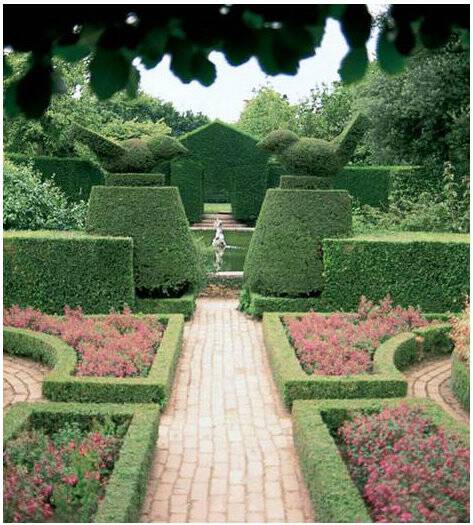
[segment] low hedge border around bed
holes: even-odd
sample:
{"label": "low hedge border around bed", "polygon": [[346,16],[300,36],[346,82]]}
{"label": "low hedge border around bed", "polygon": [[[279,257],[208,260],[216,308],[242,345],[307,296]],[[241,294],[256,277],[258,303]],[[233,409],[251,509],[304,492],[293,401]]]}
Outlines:
{"label": "low hedge border around bed", "polygon": [[[445,344],[451,349],[448,336],[449,324],[443,324],[415,330],[410,333],[399,334],[389,339],[379,347],[374,356],[373,373],[350,376],[320,376],[308,375],[302,368],[297,358],[294,348],[290,342],[281,318],[285,314],[275,313],[265,313],[263,317],[263,332],[265,344],[276,385],[284,403],[289,409],[296,399],[336,399],[404,397],[407,393],[407,380],[400,371],[420,358],[426,353],[439,353]],[[287,315],[302,315],[291,313]]]}
{"label": "low hedge border around bed", "polygon": [[183,314],[186,320],[191,318],[195,310],[196,304],[196,294],[194,291],[190,291],[177,298],[142,299],[136,297],[134,311],[144,314],[159,314],[163,313],[168,314]]}
{"label": "low hedge border around bed", "polygon": [[138,522],[143,502],[159,426],[159,411],[155,405],[86,404],[82,403],[20,403],[9,409],[4,418],[4,443],[13,438],[30,425],[44,427],[49,424],[55,426],[65,420],[84,420],[109,416],[121,419],[130,418],[130,423],[126,433],[114,468],[106,487],[104,497],[100,502],[93,522]]}
{"label": "low hedge border around bed", "polygon": [[318,522],[334,523],[347,522],[372,522],[369,511],[351,477],[332,435],[353,410],[367,413],[379,411],[385,407],[394,406],[405,403],[413,407],[420,406],[425,407],[426,415],[430,417],[435,424],[459,435],[468,443],[469,439],[469,429],[452,418],[434,402],[426,399],[396,398],[392,399],[358,399],[354,400],[296,401],[293,406],[294,440],[302,471],[307,485],[314,510]]}
{"label": "low hedge border around bed", "polygon": [[469,411],[470,403],[470,373],[469,366],[458,358],[455,352],[452,356],[452,365],[451,386],[454,396],[465,410]]}
{"label": "low hedge border around bed", "polygon": [[57,337],[29,330],[7,327],[3,327],[4,351],[10,355],[27,356],[53,367],[53,369],[45,378],[42,385],[42,392],[45,397],[53,401],[62,401],[99,403],[103,402],[128,403],[159,403],[163,409],[170,396],[177,363],[181,352],[184,321],[183,315],[173,314],[174,315],[159,316],[159,320],[166,323],[166,329],[147,377],[133,377],[127,378],[79,376],[73,375],[77,359],[75,350]]}

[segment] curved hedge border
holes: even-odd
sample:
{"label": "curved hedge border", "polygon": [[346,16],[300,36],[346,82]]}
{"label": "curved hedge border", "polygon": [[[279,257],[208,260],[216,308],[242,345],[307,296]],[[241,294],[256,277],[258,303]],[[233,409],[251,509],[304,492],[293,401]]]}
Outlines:
{"label": "curved hedge border", "polygon": [[4,327],[4,351],[12,355],[27,356],[53,367],[53,369],[45,378],[42,385],[42,392],[45,397],[53,401],[89,402],[94,403],[106,402],[129,403],[158,403],[164,408],[170,396],[177,362],[181,351],[184,320],[182,315],[175,314],[166,316],[160,316],[159,320],[168,323],[151,368],[147,376],[126,378],[81,376],[73,375],[77,359],[75,350],[55,336],[18,328]]}
{"label": "curved hedge border", "polygon": [[308,375],[302,368],[286,333],[280,313],[264,313],[263,318],[263,332],[265,344],[276,385],[284,403],[289,409],[296,399],[336,399],[404,397],[407,393],[407,381],[400,370],[417,360],[425,352],[431,353],[440,351],[444,344],[451,348],[448,336],[450,325],[444,324],[394,336],[381,345],[375,352],[373,366],[373,373],[350,376],[320,376]]}
{"label": "curved hedge border", "polygon": [[453,393],[461,405],[465,410],[469,410],[470,402],[470,372],[469,367],[454,354],[452,356],[451,386]]}
{"label": "curved hedge border", "polygon": [[434,423],[460,435],[467,445],[469,441],[469,429],[452,418],[431,400],[423,399],[400,398],[402,399],[370,399],[315,401],[296,401],[293,407],[294,439],[302,471],[309,490],[310,497],[319,522],[333,523],[348,522],[372,522],[370,514],[357,488],[353,482],[333,437],[333,433],[353,411],[368,412],[376,412],[388,406],[395,406],[401,403],[405,403],[411,406],[422,406]]}
{"label": "curved hedge border", "polygon": [[93,418],[110,416],[120,420],[129,419],[130,423],[119,452],[119,456],[106,486],[104,497],[99,503],[94,522],[139,522],[140,512],[146,491],[146,485],[158,432],[159,418],[159,411],[156,406],[150,405],[87,404],[73,403],[20,403],[10,408],[4,417],[4,443],[13,438],[20,432],[30,426],[35,427],[51,428],[67,420],[84,422]]}

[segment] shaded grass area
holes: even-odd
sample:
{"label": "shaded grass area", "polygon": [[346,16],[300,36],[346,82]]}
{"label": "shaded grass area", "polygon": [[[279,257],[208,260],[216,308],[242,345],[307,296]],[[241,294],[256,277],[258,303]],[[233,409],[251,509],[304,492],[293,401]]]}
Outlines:
{"label": "shaded grass area", "polygon": [[204,203],[204,213],[230,213],[232,212],[232,208],[231,203]]}

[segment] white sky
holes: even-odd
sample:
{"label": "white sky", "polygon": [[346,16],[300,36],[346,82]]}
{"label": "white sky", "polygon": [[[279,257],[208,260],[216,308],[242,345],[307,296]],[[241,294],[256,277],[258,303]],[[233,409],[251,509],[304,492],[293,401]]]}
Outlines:
{"label": "white sky", "polygon": [[[170,59],[167,55],[156,68],[149,70],[141,68],[141,87],[146,93],[172,103],[180,111],[190,110],[204,113],[212,119],[218,119],[228,122],[237,121],[244,104],[244,100],[252,97],[252,89],[268,82],[278,91],[288,96],[289,101],[296,102],[309,95],[311,89],[323,83],[330,83],[339,79],[338,70],[340,63],[347,51],[347,45],[336,20],[328,19],[322,45],[316,51],[315,56],[301,61],[298,73],[294,76],[285,75],[269,76],[262,72],[255,58],[236,68],[228,64],[224,56],[217,52],[212,52],[208,58],[217,65],[217,80],[209,87],[204,87],[196,81],[184,85],[169,69]],[[370,56],[374,56],[375,40],[373,31],[368,46]],[[369,5],[372,14],[377,13],[385,8],[382,4]]]}

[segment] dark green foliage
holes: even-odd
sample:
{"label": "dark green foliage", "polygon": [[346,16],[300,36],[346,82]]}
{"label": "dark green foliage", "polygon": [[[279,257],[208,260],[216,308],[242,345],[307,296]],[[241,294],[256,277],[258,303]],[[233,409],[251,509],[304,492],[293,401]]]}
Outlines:
{"label": "dark green foliage", "polygon": [[395,167],[381,166],[348,166],[336,174],[334,181],[334,188],[347,190],[354,199],[361,205],[379,206],[387,204],[391,186],[391,180]]}
{"label": "dark green foliage", "polygon": [[280,178],[280,189],[295,189],[318,190],[324,190],[332,188],[332,180],[328,178],[309,176],[282,175]]}
{"label": "dark green foliage", "polygon": [[147,314],[158,314],[162,313],[171,314],[182,314],[187,319],[191,318],[195,310],[195,303],[196,297],[195,292],[191,291],[177,298],[144,299],[137,298],[135,302],[135,310],[140,313]]}
{"label": "dark green foliage", "polygon": [[270,157],[267,164],[267,188],[275,188],[279,187],[280,183],[280,177],[283,175],[288,175],[285,169],[275,157]]}
{"label": "dark green foliage", "polygon": [[159,403],[161,407],[165,406],[170,396],[177,362],[181,351],[184,320],[183,315],[168,315],[158,317],[167,326],[149,373],[146,377],[119,378],[115,377],[85,377],[74,375],[77,358],[75,350],[66,344],[59,338],[50,335],[22,329],[4,327],[4,349],[8,354],[34,358],[54,368],[45,378],[42,387],[43,396],[53,401],[141,403]]}
{"label": "dark green foliage", "polygon": [[172,293],[181,293],[190,288],[198,287],[201,280],[202,271],[197,252],[177,188],[171,187],[140,187],[97,186],[92,189],[86,226],[88,231],[99,234],[118,236],[128,236],[133,238],[133,256],[135,288],[152,292],[162,296]]}
{"label": "dark green foliage", "polygon": [[86,145],[94,152],[105,169],[110,172],[123,173],[143,173],[151,171],[159,161],[168,160],[188,152],[176,139],[164,135],[146,139],[132,138],[118,143],[82,126],[75,124],[73,131],[72,138]]}
{"label": "dark green foliage", "polygon": [[165,186],[165,175],[158,173],[147,173],[143,174],[137,173],[107,173],[105,176],[105,186],[125,186],[129,187],[138,186]]}
{"label": "dark green foliage", "polygon": [[132,305],[134,301],[133,269],[132,265],[133,251],[132,240],[124,238],[110,238],[87,235],[75,232],[39,232],[4,232],[4,305],[9,306],[17,304],[23,307],[30,306],[48,313],[62,314],[65,305],[72,307],[81,306],[86,313],[108,313],[111,308],[120,309],[126,304]]}
{"label": "dark green foliage", "polygon": [[452,364],[451,387],[455,396],[465,410],[469,411],[470,401],[470,372],[468,364],[461,360],[454,353],[452,356]]}
{"label": "dark green foliage", "polygon": [[240,297],[240,304],[239,308],[246,313],[259,319],[265,312],[304,312],[312,310],[319,311],[325,311],[321,297],[288,297],[266,296],[250,291],[246,288],[243,288]]}
{"label": "dark green foliage", "polygon": [[329,236],[347,235],[351,229],[351,197],[344,191],[285,190],[277,189],[269,189],[266,195],[249,248],[245,262],[245,285],[253,291],[266,295],[287,296],[307,296],[322,291],[323,281],[322,239]]}
{"label": "dark green foliage", "polygon": [[139,521],[141,509],[146,491],[146,486],[159,426],[159,411],[155,405],[84,404],[74,403],[20,403],[9,409],[4,420],[4,443],[28,428],[58,428],[66,422],[77,422],[82,425],[91,425],[94,420],[105,421],[108,417],[118,424],[130,422],[110,478],[106,486],[104,498],[99,502],[99,506],[94,518],[94,522],[120,522],[131,523]]}
{"label": "dark green foliage", "polygon": [[256,173],[252,164],[247,165],[241,164],[231,170],[233,182],[233,187],[231,195],[232,214],[234,218],[252,225],[256,222],[264,198],[267,185],[267,170],[262,170]]}
{"label": "dark green foliage", "polygon": [[352,481],[333,436],[341,424],[355,413],[367,413],[379,412],[384,408],[407,404],[412,407],[422,407],[427,415],[435,424],[459,436],[466,443],[470,442],[468,428],[451,417],[432,400],[407,399],[389,399],[310,401],[296,401],[293,408],[294,440],[303,474],[318,521],[328,523],[346,523],[371,522],[370,515],[359,491]]}
{"label": "dark green foliage", "polygon": [[75,202],[82,200],[88,200],[92,186],[96,185],[100,185],[104,183],[104,174],[100,167],[87,160],[83,160],[78,158],[61,158],[41,156],[37,157],[30,157],[22,154],[8,153],[6,157],[16,164],[24,164],[32,162],[35,169],[40,173],[43,180],[53,180],[56,185],[64,192],[68,200]]}
{"label": "dark green foliage", "polygon": [[340,135],[330,142],[319,139],[305,137],[299,138],[294,132],[287,130],[281,130],[273,131],[258,143],[258,147],[276,156],[289,174],[294,175],[322,177],[334,177],[350,160],[355,150],[356,146],[363,136],[368,126],[368,119],[358,112],[350,121]]}
{"label": "dark green foliage", "polygon": [[331,309],[356,310],[360,295],[364,295],[377,302],[389,293],[394,303],[406,307],[410,305],[418,306],[428,312],[460,311],[469,290],[469,240],[467,235],[457,234],[411,233],[398,233],[357,236],[350,239],[326,239],[323,243],[325,274],[324,300]]}
{"label": "dark green foliage", "polygon": [[171,161],[170,185],[178,187],[187,217],[190,223],[199,222],[204,211],[203,188],[203,167],[201,163],[186,156],[181,158]]}
{"label": "dark green foliage", "polygon": [[[261,179],[266,170],[268,155],[256,148],[256,139],[232,126],[216,121],[195,130],[181,138],[183,144],[204,167],[204,194],[205,202],[232,202],[233,179],[237,184],[240,179],[243,185],[253,180],[257,181]],[[254,195],[253,199],[263,199],[265,188],[258,186],[259,195]]]}
{"label": "dark green foliage", "polygon": [[[103,99],[124,88],[131,96],[136,95],[140,72],[131,64],[138,58],[147,69],[155,67],[165,55],[171,56],[171,69],[185,84],[195,80],[206,86],[214,82],[216,76],[215,65],[207,58],[214,49],[223,53],[230,65],[237,66],[255,57],[266,74],[296,74],[301,60],[313,55],[321,43],[327,20],[333,18],[338,19],[349,48],[339,73],[345,81],[354,81],[364,74],[368,62],[366,47],[373,20],[365,4],[298,6],[284,9],[274,5],[253,5],[209,6],[136,5],[133,12],[137,20],[136,24],[128,24],[129,6],[115,5],[106,10],[106,14],[80,5],[53,7],[44,6],[32,7],[27,18],[16,5],[7,6],[4,46],[31,53],[32,59],[24,76],[10,86],[6,98],[6,109],[11,116],[23,111],[29,117],[39,117],[48,106],[52,93],[60,91],[61,81],[52,66],[52,55],[59,55],[73,62],[92,54],[94,59],[89,63],[90,83],[96,94]],[[465,37],[469,34],[469,6],[395,5],[389,9],[389,26],[383,26],[381,41],[390,45],[378,45],[377,54],[382,65],[398,63],[398,55],[409,55],[416,46],[437,47],[443,44],[455,28],[461,28]],[[92,27],[101,38],[91,38],[88,27]],[[71,31],[74,27],[80,28],[76,35]]]}

